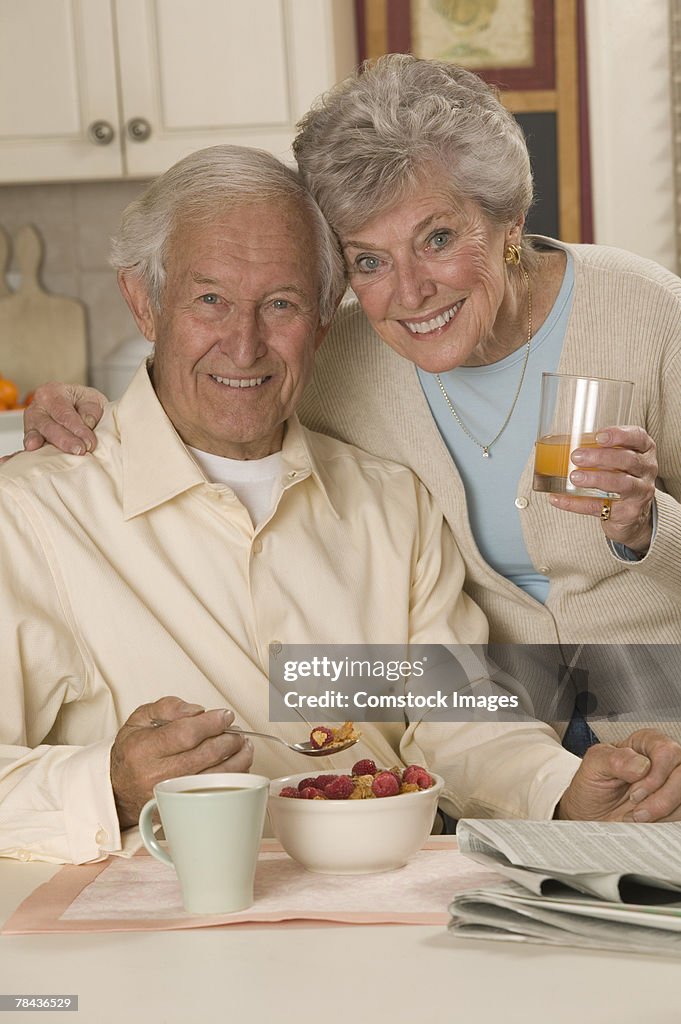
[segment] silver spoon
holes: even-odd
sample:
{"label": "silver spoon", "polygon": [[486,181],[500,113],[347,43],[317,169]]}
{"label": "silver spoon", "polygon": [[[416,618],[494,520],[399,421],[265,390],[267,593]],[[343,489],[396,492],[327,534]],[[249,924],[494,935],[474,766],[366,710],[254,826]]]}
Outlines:
{"label": "silver spoon", "polygon": [[249,736],[253,736],[275,741],[298,753],[312,757],[331,756],[347,749],[355,744],[359,740],[355,739],[348,740],[337,746],[316,748],[312,746],[310,741],[295,743],[290,743],[275,735],[252,731],[245,730],[238,728],[226,728],[225,732],[229,734],[239,734]]}

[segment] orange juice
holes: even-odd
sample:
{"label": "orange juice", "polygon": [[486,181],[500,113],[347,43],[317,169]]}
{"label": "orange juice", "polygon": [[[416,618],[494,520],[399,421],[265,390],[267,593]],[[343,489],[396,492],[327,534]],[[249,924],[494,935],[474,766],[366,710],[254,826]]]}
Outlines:
{"label": "orange juice", "polygon": [[579,439],[566,434],[556,435],[546,435],[538,440],[535,445],[534,490],[555,493],[568,492],[572,494],[593,495],[602,496],[605,492],[593,488],[577,487],[569,482],[569,474],[575,467],[570,458],[572,452],[579,447],[598,447],[595,441],[595,434],[583,434]]}

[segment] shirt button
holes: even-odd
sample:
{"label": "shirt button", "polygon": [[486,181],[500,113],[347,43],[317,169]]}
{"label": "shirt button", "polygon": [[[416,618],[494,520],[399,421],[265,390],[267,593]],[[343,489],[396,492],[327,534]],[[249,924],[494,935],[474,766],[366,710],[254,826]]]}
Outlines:
{"label": "shirt button", "polygon": [[529,502],[527,498],[523,497],[517,497],[514,503],[516,508],[520,509],[524,509],[528,506]]}
{"label": "shirt button", "polygon": [[252,550],[254,554],[258,554],[262,552],[263,546],[261,539],[256,539],[252,545]]}
{"label": "shirt button", "polygon": [[290,471],[287,475],[288,479],[294,480],[298,475],[298,472],[296,471]]}
{"label": "shirt button", "polygon": [[17,855],[19,861],[23,862],[27,862],[31,860],[31,853],[26,850],[20,850]]}
{"label": "shirt button", "polygon": [[540,566],[539,568],[539,572],[544,575],[548,575],[550,571],[550,568],[546,566]]}
{"label": "shirt button", "polygon": [[108,833],[105,829],[101,828],[96,832],[95,841],[98,845],[102,845],[106,843],[109,839]]}

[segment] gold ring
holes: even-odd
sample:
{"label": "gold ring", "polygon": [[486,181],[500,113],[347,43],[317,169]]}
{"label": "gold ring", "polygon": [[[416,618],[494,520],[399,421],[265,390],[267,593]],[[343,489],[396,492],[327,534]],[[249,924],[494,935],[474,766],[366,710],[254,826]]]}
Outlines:
{"label": "gold ring", "polygon": [[611,511],[611,507],[610,500],[606,499],[603,504],[600,513],[600,518],[602,522],[606,522],[610,519]]}

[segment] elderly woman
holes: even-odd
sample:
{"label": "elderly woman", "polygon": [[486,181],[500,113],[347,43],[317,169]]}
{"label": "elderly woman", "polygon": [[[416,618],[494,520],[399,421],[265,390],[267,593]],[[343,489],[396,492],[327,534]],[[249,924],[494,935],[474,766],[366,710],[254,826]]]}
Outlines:
{"label": "elderly woman", "polygon": [[[681,630],[681,282],[663,268],[628,253],[597,246],[577,246],[524,234],[525,219],[533,197],[530,164],[523,133],[489,86],[467,70],[445,63],[389,54],[327,93],[302,121],[294,149],[302,175],[340,239],[353,296],[342,305],[318,357],[315,378],[301,409],[306,424],[411,467],[436,497],[453,530],[467,565],[466,590],[487,613],[493,642],[529,644],[679,644]],[[571,480],[621,494],[610,508],[599,499],[532,492],[532,455],[543,370],[635,380],[631,424],[613,425],[598,436],[598,448],[577,448]],[[37,407],[26,423],[57,443],[65,436]],[[629,729],[614,722],[611,708],[600,738],[621,739]],[[679,713],[678,694],[663,683],[662,703]],[[54,413],[69,426],[75,422],[57,396]],[[42,439],[28,432],[27,447],[36,447]],[[78,434],[92,446],[93,434],[81,427]]]}

